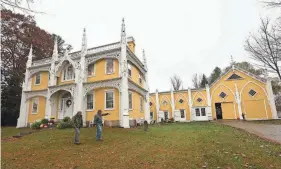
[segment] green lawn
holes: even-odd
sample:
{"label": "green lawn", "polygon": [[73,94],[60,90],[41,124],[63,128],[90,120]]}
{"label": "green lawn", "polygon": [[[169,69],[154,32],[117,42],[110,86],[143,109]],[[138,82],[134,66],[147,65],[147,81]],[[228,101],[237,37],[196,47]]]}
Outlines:
{"label": "green lawn", "polygon": [[281,119],[275,119],[273,120],[263,120],[249,121],[247,122],[250,122],[262,124],[280,124],[281,126]]}
{"label": "green lawn", "polygon": [[150,126],[150,130],[146,133],[140,129],[104,128],[104,142],[95,142],[95,132],[94,128],[90,128],[82,129],[81,134],[82,145],[73,145],[73,137],[74,133],[72,129],[58,130],[47,130],[29,135],[21,139],[10,141],[2,141],[2,168],[71,168],[77,167],[80,168],[146,168],[177,168],[181,169],[200,168],[204,166],[208,168],[224,168],[231,167],[232,169],[249,167],[256,168],[280,168],[281,164],[281,146],[273,144],[239,130],[234,129],[230,127],[210,122],[194,122],[196,123],[174,124],[170,124],[159,126]]}
{"label": "green lawn", "polygon": [[24,128],[18,129],[15,127],[1,127],[1,137],[4,138],[11,137],[20,133],[21,132],[33,131],[29,128]]}

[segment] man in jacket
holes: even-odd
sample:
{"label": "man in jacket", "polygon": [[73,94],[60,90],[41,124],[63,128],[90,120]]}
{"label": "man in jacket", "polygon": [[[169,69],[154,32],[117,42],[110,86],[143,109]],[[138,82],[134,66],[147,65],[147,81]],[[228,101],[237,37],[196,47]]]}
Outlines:
{"label": "man in jacket", "polygon": [[96,134],[96,140],[98,141],[102,141],[101,137],[102,133],[102,123],[103,121],[102,116],[111,115],[108,113],[102,114],[102,112],[103,111],[99,110],[98,111],[94,118],[94,124],[95,124],[97,129]]}
{"label": "man in jacket", "polygon": [[77,113],[73,118],[73,125],[75,129],[75,133],[74,144],[78,144],[76,145],[80,144],[80,128],[83,126],[82,113],[83,112],[79,111]]}

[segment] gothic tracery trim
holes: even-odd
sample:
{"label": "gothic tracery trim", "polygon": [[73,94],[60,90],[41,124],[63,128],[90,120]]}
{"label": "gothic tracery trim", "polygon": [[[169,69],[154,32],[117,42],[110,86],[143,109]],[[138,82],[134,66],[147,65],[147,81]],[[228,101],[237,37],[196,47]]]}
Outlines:
{"label": "gothic tracery trim", "polygon": [[99,88],[104,88],[108,87],[117,88],[120,92],[121,82],[121,78],[117,78],[108,80],[104,81],[100,81],[91,83],[84,83],[84,97],[86,96],[89,91]]}

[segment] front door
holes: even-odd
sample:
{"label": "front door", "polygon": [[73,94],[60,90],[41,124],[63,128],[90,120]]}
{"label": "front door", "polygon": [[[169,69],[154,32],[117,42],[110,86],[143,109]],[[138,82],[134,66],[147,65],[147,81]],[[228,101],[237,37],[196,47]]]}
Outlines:
{"label": "front door", "polygon": [[217,119],[222,119],[222,112],[221,103],[215,103],[216,113],[216,115]]}
{"label": "front door", "polygon": [[163,120],[168,120],[169,116],[168,117],[168,112],[165,111],[164,113],[164,117],[165,119]]}
{"label": "front door", "polygon": [[72,110],[73,104],[71,98],[62,98],[60,102],[60,106],[59,119],[63,119],[65,117],[69,117],[71,118],[72,116],[72,112],[73,114]]}

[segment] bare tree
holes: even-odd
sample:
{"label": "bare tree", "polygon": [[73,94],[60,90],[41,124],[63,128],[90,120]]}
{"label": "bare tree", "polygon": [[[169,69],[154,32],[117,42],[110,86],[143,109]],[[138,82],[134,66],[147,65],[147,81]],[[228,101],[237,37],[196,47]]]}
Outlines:
{"label": "bare tree", "polygon": [[171,79],[171,82],[174,90],[177,91],[181,89],[183,89],[182,82],[181,78],[179,76],[175,75],[169,79]]}
{"label": "bare tree", "polygon": [[[30,5],[35,2],[33,1],[35,0],[0,0],[1,2],[1,9],[9,9],[14,10],[16,9],[21,11],[25,13],[39,13],[43,14],[45,12],[41,12],[37,11],[31,9]],[[27,6],[26,8],[23,4],[26,4]]]}
{"label": "bare tree", "polygon": [[257,66],[264,67],[264,66],[270,71],[278,75],[279,79],[281,79],[280,69],[281,51],[281,35],[276,26],[270,26],[270,22],[268,18],[266,19],[261,19],[261,26],[257,35],[251,34],[249,38],[246,41],[245,48],[246,52],[247,50],[251,56],[251,58],[258,62]]}
{"label": "bare tree", "polygon": [[200,86],[202,79],[202,75],[197,75],[199,74],[195,73],[192,78],[193,87],[196,88],[200,88]]}
{"label": "bare tree", "polygon": [[264,4],[266,4],[266,6],[272,8],[281,7],[281,0],[272,0],[268,1],[263,1]]}

